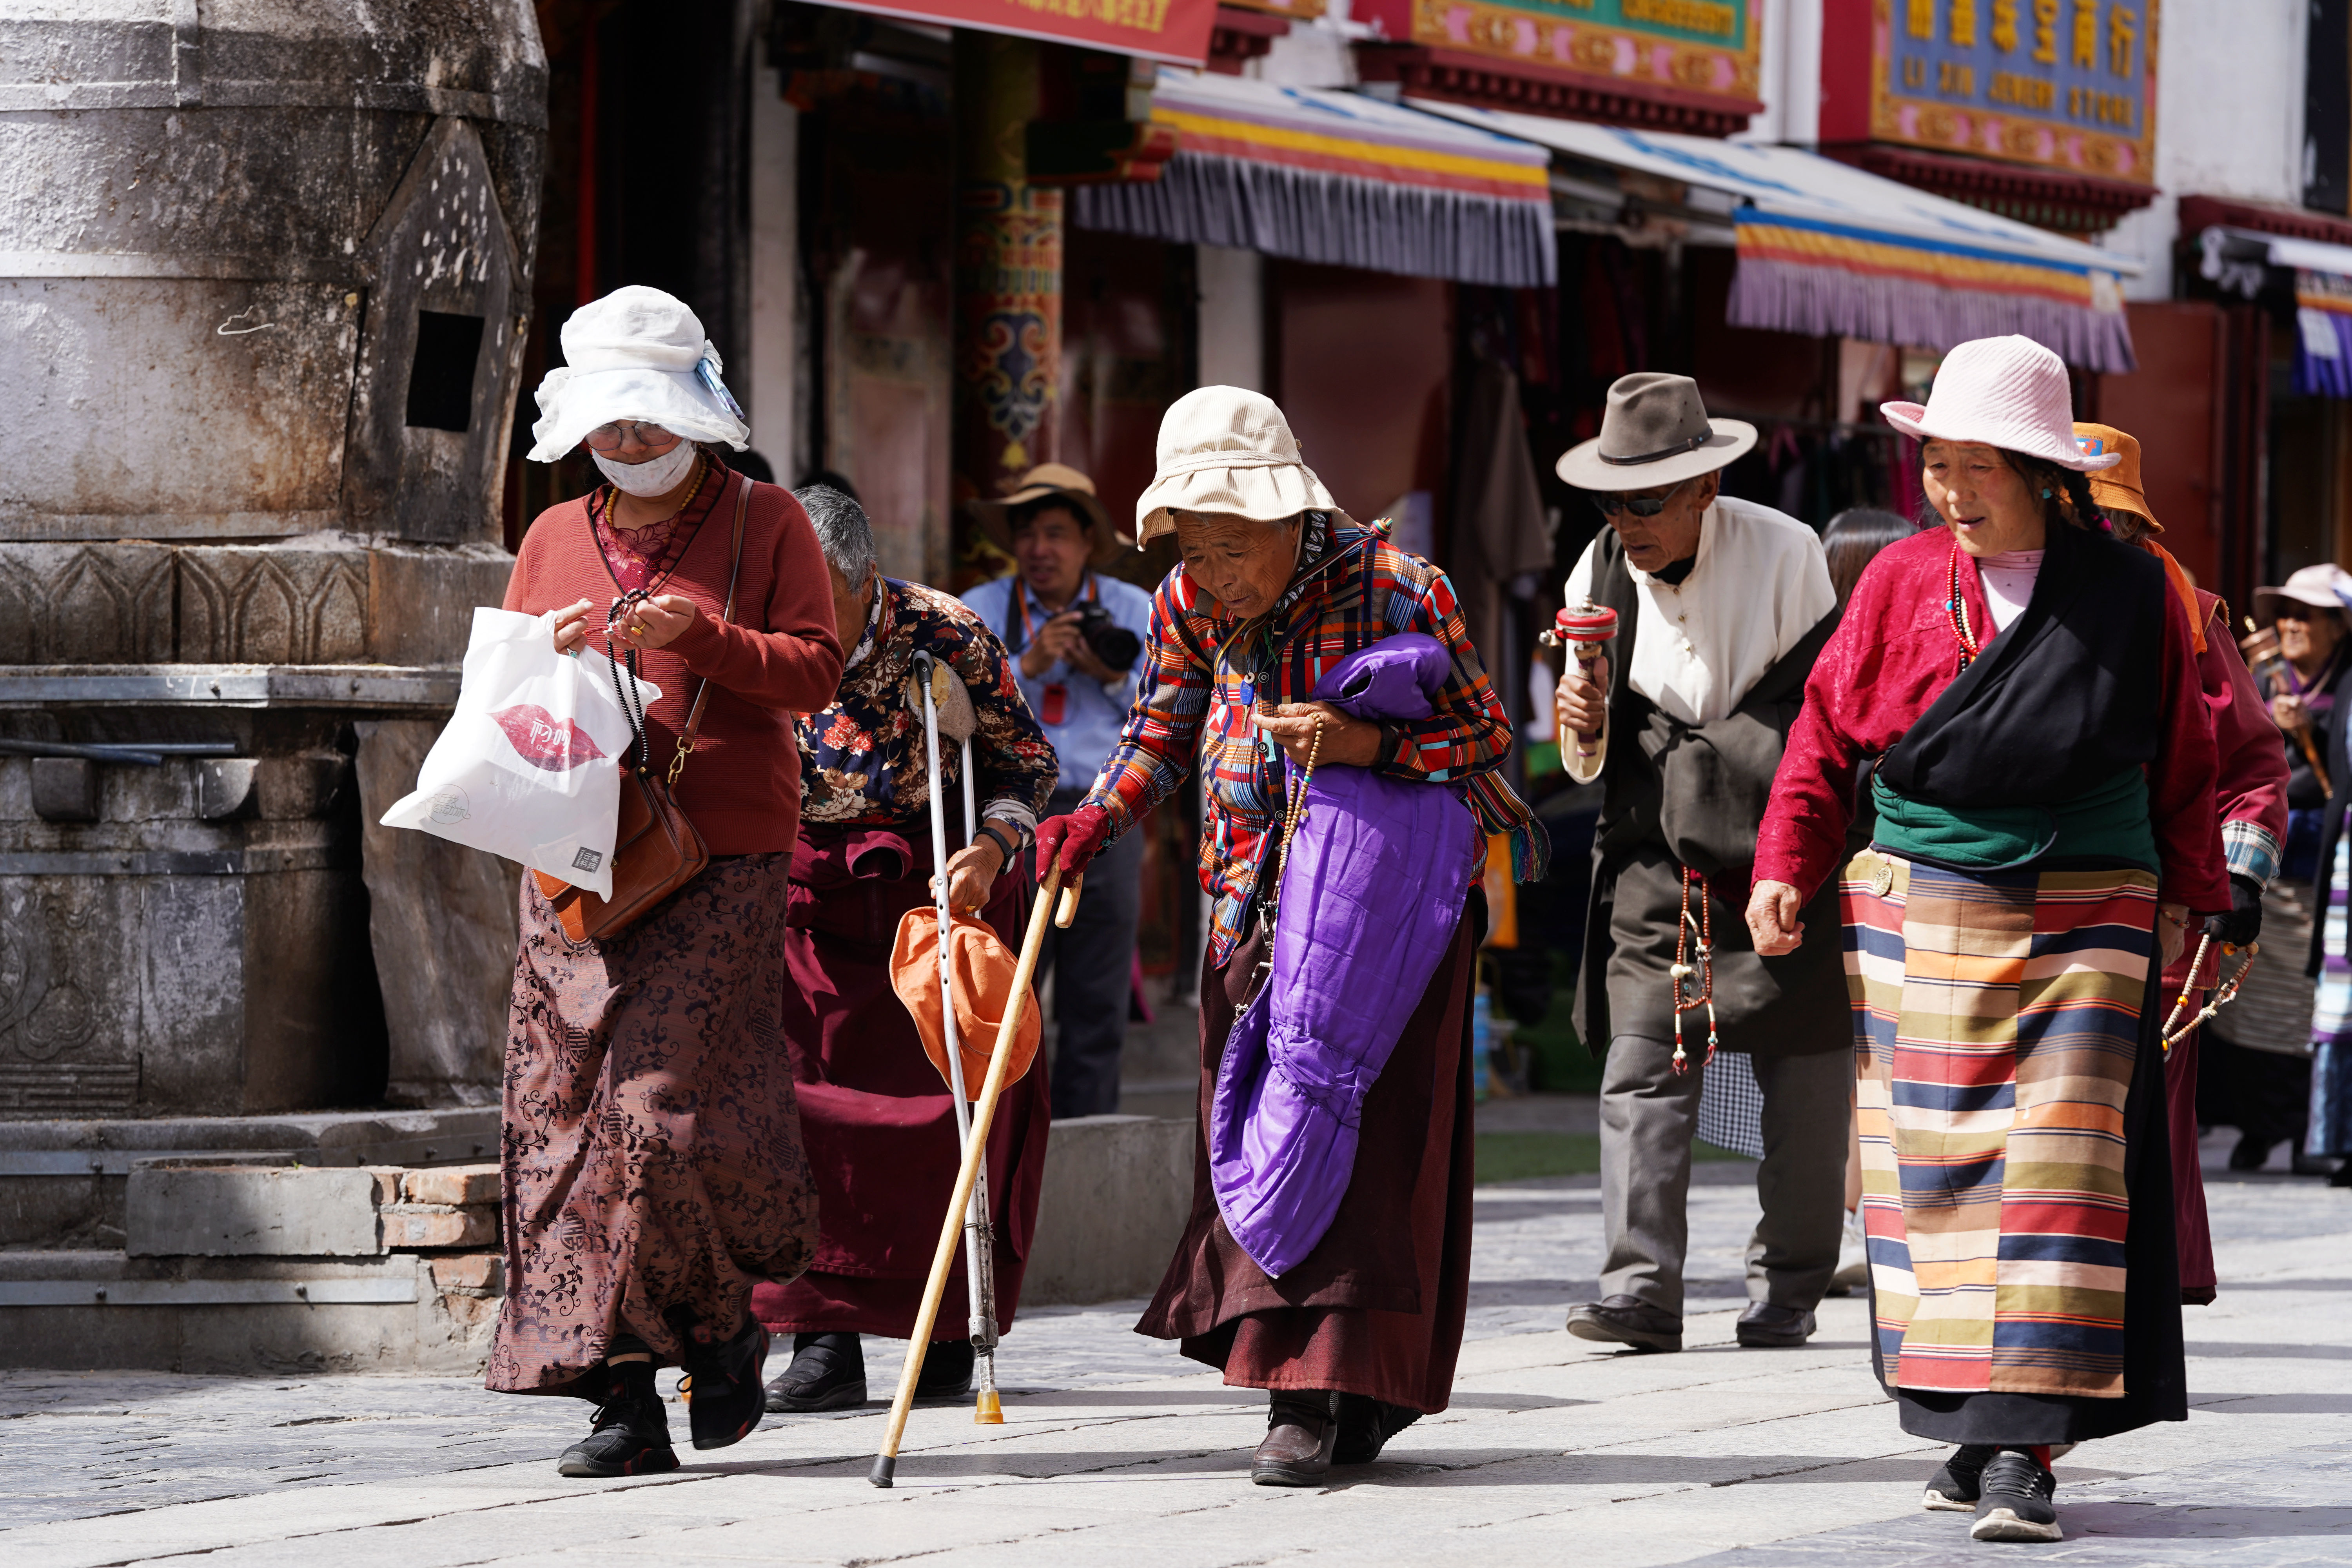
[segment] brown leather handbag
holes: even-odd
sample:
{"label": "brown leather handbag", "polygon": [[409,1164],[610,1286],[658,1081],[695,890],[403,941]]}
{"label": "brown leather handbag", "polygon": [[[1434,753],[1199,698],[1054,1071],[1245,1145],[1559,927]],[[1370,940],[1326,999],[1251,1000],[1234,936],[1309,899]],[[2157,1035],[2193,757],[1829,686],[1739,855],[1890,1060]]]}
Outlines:
{"label": "brown leather handbag", "polygon": [[[623,770],[609,900],[534,870],[541,891],[553,907],[568,940],[576,942],[609,938],[624,931],[707,867],[709,848],[672,795],[690,752],[710,686],[707,678],[700,684],[665,778],[652,773],[641,698],[634,708],[621,690],[621,665],[608,651],[609,656],[615,689],[636,733],[636,765]],[[734,518],[730,577],[721,621],[732,621],[751,481],[741,479]]]}

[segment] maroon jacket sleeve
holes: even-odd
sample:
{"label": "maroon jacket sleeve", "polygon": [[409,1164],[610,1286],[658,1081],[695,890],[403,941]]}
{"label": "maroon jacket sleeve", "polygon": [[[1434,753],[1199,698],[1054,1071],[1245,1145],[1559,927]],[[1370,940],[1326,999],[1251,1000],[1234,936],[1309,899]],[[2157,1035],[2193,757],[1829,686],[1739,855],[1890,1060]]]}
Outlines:
{"label": "maroon jacket sleeve", "polygon": [[[835,629],[830,576],[811,522],[798,501],[781,488],[761,486],[754,494],[752,526],[759,530],[745,540],[747,554],[758,542],[766,544],[765,599],[757,616],[739,604],[734,622],[729,624],[707,608],[669,645],[693,672],[760,706],[803,713],[822,710],[833,701],[845,658]],[[781,498],[781,510],[759,516],[769,497]]]}
{"label": "maroon jacket sleeve", "polygon": [[2147,767],[2150,815],[2160,862],[2159,897],[2202,913],[2225,912],[2230,907],[2216,794],[2220,770],[2213,716],[2208,708],[2186,610],[2167,584],[2162,653],[2160,731],[2158,756]]}

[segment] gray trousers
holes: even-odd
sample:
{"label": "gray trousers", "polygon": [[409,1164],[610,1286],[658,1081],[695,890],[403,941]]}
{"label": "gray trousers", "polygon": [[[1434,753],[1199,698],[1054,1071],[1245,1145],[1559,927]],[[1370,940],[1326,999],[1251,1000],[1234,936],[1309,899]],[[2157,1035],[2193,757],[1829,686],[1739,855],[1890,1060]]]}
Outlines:
{"label": "gray trousers", "polygon": [[[1687,1232],[1686,1202],[1702,1081],[1701,1044],[1683,1075],[1673,1073],[1671,1043],[1618,1036],[1604,1060],[1601,1099],[1601,1163],[1606,1256],[1600,1281],[1601,1296],[1629,1295],[1671,1314],[1683,1312]],[[1837,1049],[1819,1055],[1754,1060],[1762,1100],[1761,1128],[1764,1153],[1756,1180],[1762,1215],[1746,1251],[1746,1282],[1749,1300],[1810,1310],[1817,1305],[1835,1271],[1843,1221],[1843,1185],[1853,1053]]]}
{"label": "gray trousers", "polygon": [[[1140,829],[1128,832],[1085,868],[1081,898],[1071,926],[1066,930],[1049,926],[1036,978],[1040,992],[1051,975],[1057,1033],[1051,1078],[1052,1115],[1060,1119],[1115,1112],[1118,1106],[1121,1057],[1129,1012],[1132,973],[1139,915],[1139,879],[1145,838]],[[1047,815],[1067,814],[1083,799],[1083,792],[1056,791]]]}

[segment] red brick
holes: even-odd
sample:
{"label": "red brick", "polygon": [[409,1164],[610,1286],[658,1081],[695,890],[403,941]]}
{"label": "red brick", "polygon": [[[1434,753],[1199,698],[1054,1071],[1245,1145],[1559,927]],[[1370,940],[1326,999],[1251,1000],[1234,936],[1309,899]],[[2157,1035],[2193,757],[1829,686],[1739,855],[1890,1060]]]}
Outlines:
{"label": "red brick", "polygon": [[405,1173],[404,1184],[405,1203],[458,1206],[499,1203],[500,1195],[499,1168],[496,1163],[411,1169]]}
{"label": "red brick", "polygon": [[400,1196],[399,1188],[404,1173],[400,1167],[366,1167],[376,1179],[376,1200],[379,1206],[397,1203]]}
{"label": "red brick", "polygon": [[502,1290],[503,1259],[493,1252],[433,1258],[431,1265],[433,1280],[436,1288],[445,1290],[478,1291],[497,1294]]}
{"label": "red brick", "polygon": [[496,1211],[488,1207],[419,1206],[403,1205],[381,1210],[383,1244],[389,1251],[481,1247],[498,1240],[498,1220]]}

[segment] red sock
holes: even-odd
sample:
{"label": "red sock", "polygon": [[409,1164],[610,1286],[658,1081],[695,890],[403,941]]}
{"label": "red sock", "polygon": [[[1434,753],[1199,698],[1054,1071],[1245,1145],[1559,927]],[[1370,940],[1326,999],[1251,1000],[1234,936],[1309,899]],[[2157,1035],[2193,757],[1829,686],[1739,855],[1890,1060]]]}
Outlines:
{"label": "red sock", "polygon": [[2049,1471],[2052,1468],[2051,1445],[2032,1446],[2029,1450],[2042,1468]]}

